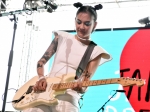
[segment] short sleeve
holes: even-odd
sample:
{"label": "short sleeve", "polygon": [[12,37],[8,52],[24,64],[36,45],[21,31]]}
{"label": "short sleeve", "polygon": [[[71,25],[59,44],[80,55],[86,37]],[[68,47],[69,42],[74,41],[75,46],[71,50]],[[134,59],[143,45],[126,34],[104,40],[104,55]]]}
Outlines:
{"label": "short sleeve", "polygon": [[52,31],[52,32],[55,36],[58,35],[60,37],[65,37],[70,33],[63,31]]}
{"label": "short sleeve", "polygon": [[58,36],[58,42],[61,43],[62,43],[62,41],[66,39],[68,35],[68,32],[62,31],[54,31],[52,32],[54,35],[55,36],[59,35]]}
{"label": "short sleeve", "polygon": [[93,60],[94,59],[101,54],[101,56],[102,56],[100,61],[99,66],[108,61],[112,60],[112,56],[103,48],[99,46],[95,46],[95,47],[91,55],[90,61],[91,60]]}

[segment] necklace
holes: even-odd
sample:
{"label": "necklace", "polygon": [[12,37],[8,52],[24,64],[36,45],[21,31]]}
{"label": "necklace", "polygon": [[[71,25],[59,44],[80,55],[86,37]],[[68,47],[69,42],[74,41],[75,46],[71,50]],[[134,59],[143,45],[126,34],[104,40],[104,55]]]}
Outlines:
{"label": "necklace", "polygon": [[84,40],[85,41],[90,39],[84,39],[80,37],[77,35],[77,38],[81,40]]}

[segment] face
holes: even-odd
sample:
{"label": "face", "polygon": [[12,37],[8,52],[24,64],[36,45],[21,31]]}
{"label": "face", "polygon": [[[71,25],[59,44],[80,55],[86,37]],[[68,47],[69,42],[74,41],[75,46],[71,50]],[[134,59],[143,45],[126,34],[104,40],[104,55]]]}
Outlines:
{"label": "face", "polygon": [[90,13],[84,13],[82,12],[78,14],[75,19],[76,31],[78,36],[82,38],[86,39],[90,37],[90,35],[95,28],[97,23],[95,22],[94,21],[94,17],[89,14]]}

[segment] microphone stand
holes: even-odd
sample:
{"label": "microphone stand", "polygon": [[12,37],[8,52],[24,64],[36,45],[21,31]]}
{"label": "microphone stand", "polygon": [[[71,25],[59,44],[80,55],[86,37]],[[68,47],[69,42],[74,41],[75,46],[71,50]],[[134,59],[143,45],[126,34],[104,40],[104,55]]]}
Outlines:
{"label": "microphone stand", "polygon": [[105,104],[109,102],[112,97],[113,99],[113,97],[117,92],[117,91],[107,100],[109,101],[106,101],[102,107],[96,112],[100,112],[98,111],[102,110],[102,112],[104,112],[104,106],[107,105]]}
{"label": "microphone stand", "polygon": [[[15,14],[21,14],[21,12],[28,11],[30,10],[28,9],[24,9],[22,10],[18,10],[5,13],[0,13],[0,17],[4,16],[13,15],[13,19],[9,19],[12,21],[14,21],[14,27],[13,36],[11,48],[9,56],[8,67],[6,80],[5,87],[4,97],[3,101],[2,112],[5,112],[5,108],[7,96],[7,93],[9,82],[10,73],[13,59],[13,50],[15,37],[17,26],[17,21],[18,19]],[[36,8],[32,8],[32,11],[39,9],[47,8],[47,6],[43,6],[45,7]]]}
{"label": "microphone stand", "polygon": [[9,20],[14,21],[14,27],[13,36],[11,48],[9,56],[8,67],[7,75],[5,87],[4,98],[2,109],[2,112],[5,112],[5,102],[6,104],[7,93],[9,82],[10,71],[11,69],[13,58],[13,49],[15,37],[15,35],[17,27],[17,20],[16,15],[13,15],[13,19],[11,19]]}

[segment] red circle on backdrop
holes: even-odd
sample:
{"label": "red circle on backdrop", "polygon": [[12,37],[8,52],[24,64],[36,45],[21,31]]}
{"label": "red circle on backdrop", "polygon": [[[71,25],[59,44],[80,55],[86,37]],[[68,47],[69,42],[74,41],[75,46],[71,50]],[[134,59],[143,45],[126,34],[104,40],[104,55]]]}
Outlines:
{"label": "red circle on backdrop", "polygon": [[[141,93],[138,92],[138,88],[135,84],[135,86],[133,86],[129,99],[129,101],[131,105],[135,111],[136,112],[142,112],[141,110],[150,110],[150,93],[150,88],[148,88],[148,82],[150,75],[150,29],[140,29],[133,35],[131,37],[127,42],[122,52],[120,59],[120,70],[126,69],[129,68],[129,71],[127,71],[123,73],[123,77],[127,77],[132,78],[133,75],[136,70],[139,71],[137,74],[136,78],[139,79],[138,75],[141,75],[141,79],[146,79],[146,84],[141,87]],[[130,87],[124,87],[124,90],[126,90],[126,96],[128,96],[129,90]],[[146,101],[146,94],[148,97],[148,101]],[[140,96],[139,99],[141,100],[138,100],[138,96]],[[146,111],[142,111],[144,112]],[[148,94],[149,92],[149,95]]]}

